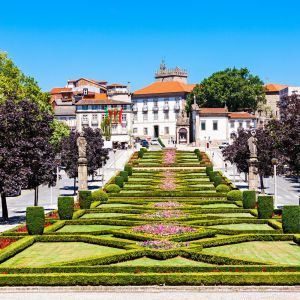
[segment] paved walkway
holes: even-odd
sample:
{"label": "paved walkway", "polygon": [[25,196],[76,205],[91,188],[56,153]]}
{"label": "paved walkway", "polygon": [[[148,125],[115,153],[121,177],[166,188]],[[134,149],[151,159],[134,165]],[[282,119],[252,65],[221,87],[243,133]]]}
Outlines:
{"label": "paved walkway", "polygon": [[137,286],[127,287],[99,287],[41,287],[11,288],[0,288],[0,299],[3,300],[13,299],[24,300],[28,299],[33,300],[49,299],[66,300],[94,300],[98,299],[113,300],[154,300],[158,299],[167,300],[195,300],[203,299],[208,300],[212,299],[223,300],[231,300],[235,299],[250,300],[295,300],[300,298],[300,287],[264,287],[222,286],[210,287],[206,286],[196,287],[183,287],[179,286],[169,287],[148,286],[142,287]]}

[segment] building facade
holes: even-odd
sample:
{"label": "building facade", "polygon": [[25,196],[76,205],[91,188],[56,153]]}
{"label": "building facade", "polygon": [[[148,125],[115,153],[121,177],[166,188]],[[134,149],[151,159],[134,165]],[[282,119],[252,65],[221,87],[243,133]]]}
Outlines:
{"label": "building facade", "polygon": [[[162,63],[159,70],[155,74],[156,82],[153,83],[146,87],[136,91],[132,94],[133,112],[133,121],[132,128],[133,136],[136,138],[148,139],[160,137],[166,144],[178,142],[189,143],[189,133],[185,138],[183,132],[187,125],[184,125],[177,124],[177,120],[181,117],[185,109],[186,99],[187,94],[191,92],[194,86],[195,85],[187,84],[187,72],[178,68],[172,69],[167,69],[164,63]],[[179,142],[179,132],[180,130],[182,139]],[[182,124],[182,119],[179,120]]]}
{"label": "building facade", "polygon": [[217,146],[223,142],[229,142],[232,138],[234,133],[237,133],[240,128],[246,129],[255,128],[256,126],[256,116],[250,114],[246,112],[228,112],[227,108],[199,108],[195,103],[192,106],[191,129],[192,127],[192,140],[196,146],[206,146],[209,142],[209,145],[213,146]]}

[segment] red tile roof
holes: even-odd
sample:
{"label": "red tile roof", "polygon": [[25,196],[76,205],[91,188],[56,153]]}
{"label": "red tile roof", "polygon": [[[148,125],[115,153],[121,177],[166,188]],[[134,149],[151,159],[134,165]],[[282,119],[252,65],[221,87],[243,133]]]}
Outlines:
{"label": "red tile roof", "polygon": [[122,84],[115,83],[107,85],[107,87],[126,87],[126,85]]}
{"label": "red tile roof", "polygon": [[84,96],[84,101],[85,99],[87,100],[91,100],[89,99],[96,100],[107,100],[107,96],[106,93],[89,93],[88,95]]}
{"label": "red tile roof", "polygon": [[256,119],[256,116],[248,113],[249,112],[231,112],[233,113],[229,113],[229,118],[234,119]]}
{"label": "red tile roof", "polygon": [[187,84],[175,81],[171,81],[169,82],[155,82],[146,87],[141,89],[134,92],[133,95],[138,95],[157,94],[173,93],[186,92],[191,92],[195,85],[193,84]]}
{"label": "red tile roof", "polygon": [[265,86],[266,92],[278,92],[283,89],[289,86],[285,85],[279,84],[266,84]]}
{"label": "red tile roof", "polygon": [[199,111],[201,114],[224,114],[228,113],[228,109],[226,108],[200,108]]}
{"label": "red tile roof", "polygon": [[53,88],[50,92],[50,94],[59,94],[63,92],[72,92],[72,89],[70,88],[61,88],[57,87],[59,88]]}
{"label": "red tile roof", "polygon": [[115,105],[129,105],[132,104],[124,101],[120,101],[107,99],[103,100],[99,99],[84,99],[77,102],[76,105],[100,105],[104,104]]}

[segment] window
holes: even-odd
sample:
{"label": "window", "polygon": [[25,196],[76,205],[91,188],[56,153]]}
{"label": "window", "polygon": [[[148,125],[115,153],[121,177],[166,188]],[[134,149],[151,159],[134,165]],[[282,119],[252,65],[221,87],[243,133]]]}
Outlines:
{"label": "window", "polygon": [[100,105],[92,105],[92,110],[99,110],[100,109]]}
{"label": "window", "polygon": [[154,107],[158,107],[158,100],[156,99],[155,98],[153,103]]}
{"label": "window", "polygon": [[169,127],[165,127],[164,130],[164,134],[167,135],[169,134]]}
{"label": "window", "polygon": [[169,98],[165,98],[164,100],[164,104],[167,105],[169,101]]}
{"label": "window", "polygon": [[242,128],[243,127],[243,123],[241,122],[239,122],[239,128]]}
{"label": "window", "polygon": [[164,112],[164,120],[169,120],[169,112],[167,111],[168,112]]}
{"label": "window", "polygon": [[138,128],[133,128],[133,132],[135,135],[138,131]]}
{"label": "window", "polygon": [[88,110],[89,108],[89,106],[88,105],[84,105],[83,107],[82,105],[82,110]]}
{"label": "window", "polygon": [[122,103],[121,108],[122,106],[122,110],[127,110],[127,105],[123,105]]}
{"label": "window", "polygon": [[127,114],[122,114],[122,122],[126,122],[127,120]]}
{"label": "window", "polygon": [[158,120],[158,112],[154,112],[153,114],[154,120]]}
{"label": "window", "polygon": [[201,130],[205,131],[206,129],[206,121],[201,121]]}
{"label": "window", "polygon": [[143,129],[144,135],[148,135],[148,128],[145,128]]}
{"label": "window", "polygon": [[97,122],[98,124],[98,118],[97,114],[92,114],[92,121],[93,123]]}
{"label": "window", "polygon": [[143,115],[143,121],[147,121],[148,119],[148,112],[144,112]]}
{"label": "window", "polygon": [[249,128],[250,128],[250,121],[246,121],[246,127]]}
{"label": "window", "polygon": [[218,130],[218,121],[213,121],[213,130],[216,131]]}
{"label": "window", "polygon": [[143,99],[143,104],[146,105],[147,105],[147,99],[145,99],[144,101]]}
{"label": "window", "polygon": [[134,113],[134,121],[137,121],[138,120],[138,116],[137,113]]}
{"label": "window", "polygon": [[82,124],[88,124],[89,123],[88,119],[88,115],[82,115]]}
{"label": "window", "polygon": [[235,122],[236,121],[230,121],[230,128],[234,128]]}

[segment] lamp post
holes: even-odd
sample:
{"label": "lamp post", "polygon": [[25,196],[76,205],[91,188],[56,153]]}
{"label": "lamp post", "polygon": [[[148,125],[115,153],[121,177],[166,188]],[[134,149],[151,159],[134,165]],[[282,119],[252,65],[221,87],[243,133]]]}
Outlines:
{"label": "lamp post", "polygon": [[277,208],[277,181],[276,177],[277,177],[276,175],[277,171],[278,159],[274,158],[273,157],[271,161],[274,168],[274,208]]}
{"label": "lamp post", "polygon": [[114,149],[113,148],[114,156],[114,171],[116,171],[116,151],[118,150]]}
{"label": "lamp post", "polygon": [[105,158],[104,156],[101,156],[101,167],[102,171],[101,182],[101,186],[103,189],[104,177],[104,172]]}

